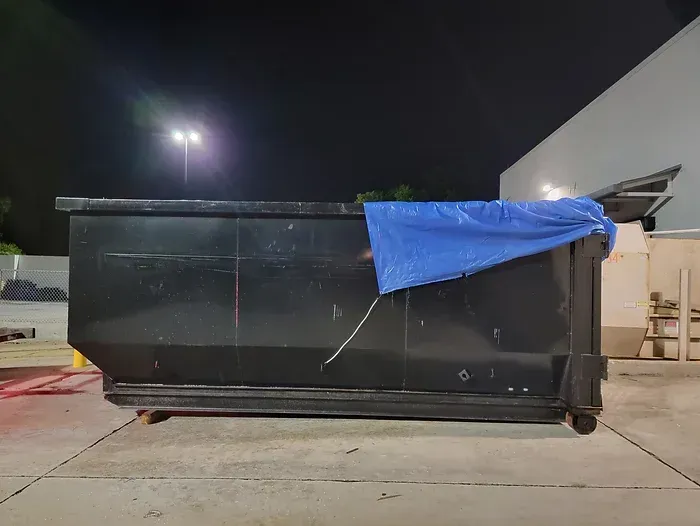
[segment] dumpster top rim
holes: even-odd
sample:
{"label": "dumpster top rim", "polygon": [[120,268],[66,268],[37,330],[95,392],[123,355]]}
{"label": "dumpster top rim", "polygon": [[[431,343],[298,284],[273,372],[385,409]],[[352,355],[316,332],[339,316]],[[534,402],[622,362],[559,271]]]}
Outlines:
{"label": "dumpster top rim", "polygon": [[116,199],[102,199],[67,197],[56,197],[56,210],[70,212],[83,212],[134,214],[147,213],[162,214],[223,215],[275,215],[344,216],[364,216],[364,205],[352,203],[285,202],[239,201],[174,200]]}

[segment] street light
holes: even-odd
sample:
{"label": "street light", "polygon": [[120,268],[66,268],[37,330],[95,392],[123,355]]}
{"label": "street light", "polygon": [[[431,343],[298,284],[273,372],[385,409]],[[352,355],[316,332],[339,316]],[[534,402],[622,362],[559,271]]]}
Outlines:
{"label": "street light", "polygon": [[177,130],[172,130],[172,136],[173,140],[178,143],[184,143],[184,151],[185,155],[184,160],[184,181],[186,185],[188,181],[188,147],[190,142],[194,143],[198,143],[202,140],[200,134],[194,131],[191,131],[186,134],[181,131]]}

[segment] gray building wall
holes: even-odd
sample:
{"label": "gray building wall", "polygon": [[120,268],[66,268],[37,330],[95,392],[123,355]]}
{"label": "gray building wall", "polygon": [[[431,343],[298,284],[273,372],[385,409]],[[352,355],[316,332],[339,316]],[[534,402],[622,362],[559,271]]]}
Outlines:
{"label": "gray building wall", "polygon": [[583,195],[622,180],[645,176],[680,163],[684,166],[674,183],[675,196],[657,215],[657,230],[700,228],[700,18],[698,18],[650,57],[614,85],[501,175],[500,180],[500,195],[503,200],[535,200],[545,198],[544,185],[549,184],[559,189],[558,195]]}

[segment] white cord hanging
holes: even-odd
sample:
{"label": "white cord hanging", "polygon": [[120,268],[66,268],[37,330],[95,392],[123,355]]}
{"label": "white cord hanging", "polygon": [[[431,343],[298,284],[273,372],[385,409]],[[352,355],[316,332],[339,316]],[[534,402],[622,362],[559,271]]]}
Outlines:
{"label": "white cord hanging", "polygon": [[354,337],[368,318],[382,296],[380,294],[374,301],[367,312],[365,316],[361,321],[354,331],[350,336],[330,358],[321,365],[321,371],[323,371],[326,365],[333,361],[342,351],[346,346]]}

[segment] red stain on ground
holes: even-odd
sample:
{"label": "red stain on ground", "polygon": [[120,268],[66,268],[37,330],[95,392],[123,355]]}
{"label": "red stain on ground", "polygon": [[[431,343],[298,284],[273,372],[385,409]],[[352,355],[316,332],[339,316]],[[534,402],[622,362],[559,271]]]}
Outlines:
{"label": "red stain on ground", "polygon": [[63,372],[60,371],[53,374],[43,376],[18,378],[7,381],[0,384],[0,401],[11,398],[26,396],[57,395],[78,394],[87,392],[83,388],[101,379],[101,371]]}
{"label": "red stain on ground", "polygon": [[71,433],[91,425],[95,418],[99,419],[112,414],[116,409],[104,401],[102,395],[101,372],[93,368],[85,370],[76,370],[71,367],[48,368],[44,367],[29,367],[14,369],[0,369],[0,443],[6,440],[20,440],[48,430],[54,434]]}

